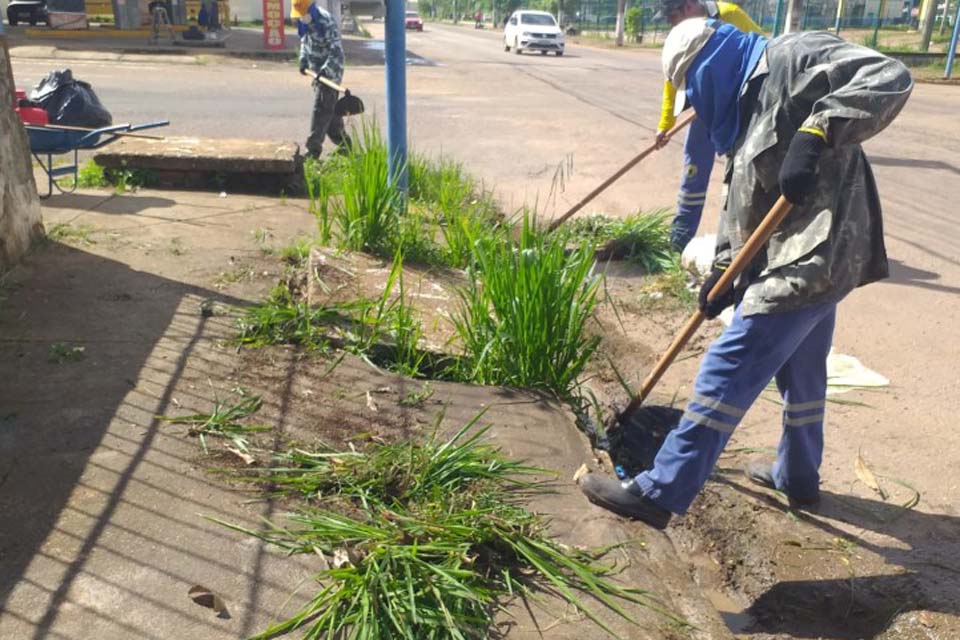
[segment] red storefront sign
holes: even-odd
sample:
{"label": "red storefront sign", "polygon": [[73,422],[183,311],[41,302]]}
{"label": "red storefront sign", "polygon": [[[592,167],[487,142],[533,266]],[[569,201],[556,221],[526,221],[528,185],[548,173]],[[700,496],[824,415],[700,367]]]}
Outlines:
{"label": "red storefront sign", "polygon": [[263,0],[263,9],[264,47],[267,49],[283,49],[285,42],[283,8],[283,0]]}

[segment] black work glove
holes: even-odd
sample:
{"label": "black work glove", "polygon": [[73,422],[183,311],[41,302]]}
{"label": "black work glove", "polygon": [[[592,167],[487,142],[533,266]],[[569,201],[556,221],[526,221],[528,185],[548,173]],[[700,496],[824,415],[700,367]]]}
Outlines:
{"label": "black work glove", "polygon": [[716,318],[725,309],[735,303],[734,287],[730,286],[720,295],[711,301],[708,301],[708,295],[724,273],[726,269],[714,267],[699,291],[699,310],[709,319]]}
{"label": "black work glove", "polygon": [[802,128],[795,135],[791,141],[779,173],[779,184],[781,193],[790,203],[799,204],[813,191],[817,181],[817,170],[819,159],[826,145],[826,141],[822,134],[812,133]]}
{"label": "black work glove", "polygon": [[299,71],[301,75],[307,75],[308,62],[306,60],[302,60],[304,61],[301,61],[299,67]]}

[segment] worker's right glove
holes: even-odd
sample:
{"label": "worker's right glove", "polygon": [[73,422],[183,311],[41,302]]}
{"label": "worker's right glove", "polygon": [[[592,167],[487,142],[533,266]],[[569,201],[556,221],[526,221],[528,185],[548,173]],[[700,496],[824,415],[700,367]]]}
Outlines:
{"label": "worker's right glove", "polygon": [[791,141],[779,173],[779,184],[781,193],[790,203],[799,204],[814,190],[817,180],[817,168],[820,157],[827,144],[825,134],[819,129],[804,127],[797,132]]}
{"label": "worker's right glove", "polygon": [[726,268],[714,267],[701,287],[699,294],[699,310],[709,319],[716,318],[725,309],[735,303],[734,286],[729,286],[726,291],[711,301],[707,299],[710,292],[725,272]]}
{"label": "worker's right glove", "polygon": [[307,75],[308,61],[304,60],[300,62],[299,69],[299,73],[302,75]]}

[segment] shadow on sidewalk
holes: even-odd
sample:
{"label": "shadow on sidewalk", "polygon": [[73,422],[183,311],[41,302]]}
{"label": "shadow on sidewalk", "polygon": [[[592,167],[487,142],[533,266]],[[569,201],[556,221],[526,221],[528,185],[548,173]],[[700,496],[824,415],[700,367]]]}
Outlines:
{"label": "shadow on sidewalk", "polygon": [[[171,405],[172,394],[208,325],[218,318],[203,318],[189,298],[210,298],[225,304],[243,304],[237,299],[132,269],[125,264],[52,242],[32,255],[5,279],[7,301],[0,310],[0,515],[0,617],[19,631],[14,637],[38,639],[62,634],[52,628],[59,616],[96,620],[87,637],[150,637],[118,616],[104,616],[101,601],[94,607],[77,600],[77,593],[91,593],[92,586],[109,589],[119,606],[127,600],[174,615],[192,617],[197,628],[211,625],[206,616],[172,607],[144,581],[129,580],[126,574],[85,574],[90,556],[114,556],[119,562],[180,580],[177,566],[163,563],[162,557],[191,552],[163,535],[151,535],[150,520],[158,518],[174,527],[190,527],[144,497],[144,488],[188,501],[193,497],[166,482],[156,458],[164,455],[172,472],[181,474],[175,453],[159,445],[157,412]],[[132,536],[147,543],[155,552],[131,559],[121,552],[130,546],[116,540]],[[125,525],[117,510],[140,513],[137,523]],[[212,513],[221,506],[199,500],[194,508]],[[200,567],[210,560],[199,554],[194,561]]]}

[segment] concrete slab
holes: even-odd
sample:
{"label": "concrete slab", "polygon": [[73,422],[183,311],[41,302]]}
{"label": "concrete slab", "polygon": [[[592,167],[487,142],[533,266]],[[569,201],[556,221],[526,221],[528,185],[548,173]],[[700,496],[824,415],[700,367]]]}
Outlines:
{"label": "concrete slab", "polygon": [[293,142],[276,142],[236,139],[218,139],[183,137],[156,140],[126,138],[111,145],[95,155],[96,162],[107,168],[119,168],[124,167],[162,171],[231,173],[292,174],[297,171],[299,146]]}

